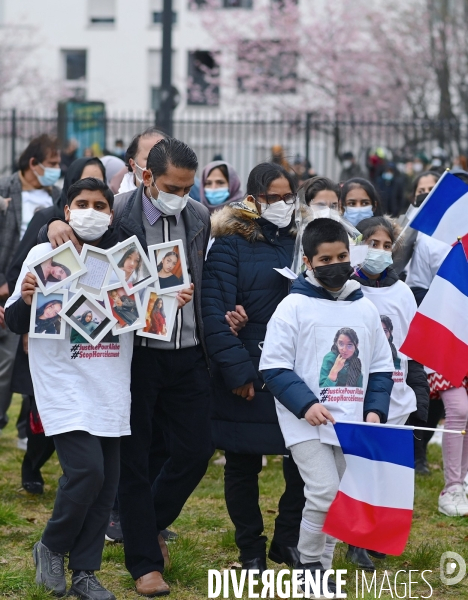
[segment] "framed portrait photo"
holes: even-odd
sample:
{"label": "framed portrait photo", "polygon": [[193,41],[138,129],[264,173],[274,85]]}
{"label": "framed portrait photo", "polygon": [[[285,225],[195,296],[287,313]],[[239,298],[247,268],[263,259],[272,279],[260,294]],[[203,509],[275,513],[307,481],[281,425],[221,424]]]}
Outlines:
{"label": "framed portrait photo", "polygon": [[162,295],[154,288],[146,288],[143,304],[144,327],[137,331],[137,335],[169,342],[171,339],[178,305],[177,298],[171,295]]}
{"label": "framed portrait photo", "polygon": [[[60,315],[73,329],[82,338],[93,346],[97,345],[116,324],[117,320],[97,299],[87,292],[80,290],[62,309]],[[73,333],[72,331],[71,342],[83,343],[81,339],[73,340]]]}
{"label": "framed portrait photo", "polygon": [[132,236],[107,251],[110,262],[118,279],[129,296],[153,283],[157,278],[157,274],[136,236]]}
{"label": "framed portrait photo", "polygon": [[68,299],[68,290],[64,289],[47,295],[37,289],[32,297],[31,313],[29,337],[43,339],[65,339],[66,322],[63,321],[59,313],[66,304]]}
{"label": "framed portrait photo", "polygon": [[63,287],[86,272],[86,267],[82,259],[76,250],[72,242],[69,241],[37,260],[27,265],[29,270],[36,276],[39,289],[44,295],[48,295]]}
{"label": "framed portrait photo", "polygon": [[99,298],[103,298],[103,289],[109,282],[112,271],[112,266],[107,255],[107,251],[84,243],[82,251],[80,256],[87,270],[83,275],[73,280],[69,291],[76,292],[82,289]]}
{"label": "framed portrait photo", "polygon": [[160,289],[162,294],[176,292],[184,288],[188,288],[190,284],[184,247],[182,240],[176,240],[172,241],[147,247],[151,262],[158,275],[158,282],[155,287]]}
{"label": "framed portrait photo", "polygon": [[112,330],[113,335],[118,335],[142,328],[145,324],[140,296],[138,292],[129,296],[120,283],[107,286],[104,291],[104,301],[107,309],[117,321]]}

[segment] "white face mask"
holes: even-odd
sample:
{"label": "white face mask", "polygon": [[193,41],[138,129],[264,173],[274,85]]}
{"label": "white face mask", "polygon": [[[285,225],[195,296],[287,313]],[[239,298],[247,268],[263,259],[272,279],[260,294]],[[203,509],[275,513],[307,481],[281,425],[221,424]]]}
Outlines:
{"label": "white face mask", "polygon": [[372,275],[378,275],[382,273],[386,269],[393,264],[392,252],[380,249],[369,248],[366,258],[361,267],[368,273]]}
{"label": "white face mask", "polygon": [[142,185],[141,184],[143,180],[143,172],[146,168],[140,167],[134,160],[134,173],[135,179],[138,185]]}
{"label": "white face mask", "polygon": [[185,207],[189,198],[189,194],[185,194],[183,197],[162,191],[157,188],[153,178],[153,184],[158,191],[158,196],[156,199],[152,197],[150,188],[148,188],[149,197],[153,205],[164,215],[178,215]]}
{"label": "white face mask", "polygon": [[102,237],[109,227],[110,223],[111,215],[91,208],[86,209],[74,209],[70,210],[70,215],[69,224],[79,238],[85,241],[93,241]]}
{"label": "white face mask", "polygon": [[261,216],[278,227],[281,228],[287,227],[291,221],[292,214],[294,210],[294,204],[290,205],[287,204],[282,200],[269,205],[264,203],[260,203],[261,209]]}

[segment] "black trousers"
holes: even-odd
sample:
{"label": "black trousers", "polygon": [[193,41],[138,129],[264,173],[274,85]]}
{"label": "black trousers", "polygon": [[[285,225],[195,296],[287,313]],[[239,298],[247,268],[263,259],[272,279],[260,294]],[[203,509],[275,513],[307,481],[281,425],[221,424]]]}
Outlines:
{"label": "black trousers", "polygon": [[83,431],[73,431],[53,436],[57,453],[63,472],[60,479],[52,516],[47,524],[42,537],[43,544],[53,552],[69,553],[69,568],[73,570],[99,570],[101,563],[102,553],[109,516],[114,501],[119,479],[119,454],[120,438],[97,437]]}
{"label": "black trousers", "polygon": [[[45,483],[41,474],[41,469],[55,451],[55,445],[53,436],[46,437],[44,433],[33,433],[31,429],[30,420],[30,414],[29,411],[26,420],[27,449],[24,456],[22,466],[22,482],[35,483]],[[30,399],[30,409],[37,414],[37,410],[33,395]]]}
{"label": "black trousers", "polygon": [[[225,497],[229,515],[235,527],[235,535],[236,543],[240,551],[240,561],[265,556],[267,538],[263,535],[264,525],[259,503],[259,494],[258,475],[262,469],[262,455],[242,454],[226,451],[225,480]],[[301,519],[305,501],[304,494],[304,484],[293,458],[289,456],[283,459],[283,470],[286,486],[278,507],[279,514],[275,521],[274,539],[279,544],[289,546],[297,546]]]}
{"label": "black trousers", "polygon": [[[126,565],[134,580],[152,571],[163,571],[164,563],[158,542],[159,531],[168,527],[179,515],[186,501],[206,472],[209,460],[213,453],[210,426],[210,400],[209,377],[204,357],[200,347],[177,350],[160,350],[143,347],[135,347],[132,363],[132,396],[131,425],[132,435],[122,438],[121,453],[121,475],[119,487],[120,517],[125,541],[124,545]],[[149,466],[151,451],[154,447],[152,422],[156,415],[169,455],[153,484],[151,476],[154,471]]]}

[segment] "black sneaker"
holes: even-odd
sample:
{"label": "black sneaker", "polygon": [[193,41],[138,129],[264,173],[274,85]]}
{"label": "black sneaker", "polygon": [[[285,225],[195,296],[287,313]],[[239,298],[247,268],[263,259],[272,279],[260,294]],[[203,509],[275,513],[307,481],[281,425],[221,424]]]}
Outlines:
{"label": "black sneaker", "polygon": [[422,475],[424,476],[431,475],[431,470],[430,470],[428,462],[426,458],[415,459],[415,470],[416,474]]}
{"label": "black sneaker", "polygon": [[44,485],[40,482],[29,482],[23,481],[22,484],[23,489],[30,494],[40,495],[43,494],[44,490]]}
{"label": "black sneaker", "polygon": [[[312,578],[316,584],[318,589],[314,589],[313,585],[305,585],[305,574],[301,574],[300,583],[300,591],[304,592],[306,598],[336,598],[336,582],[328,577],[327,586],[327,595],[324,594],[323,579],[326,571],[320,562],[315,563],[306,563],[297,566],[302,570],[311,572]],[[318,583],[316,580],[317,576],[319,579]],[[317,590],[318,594],[314,594]]]}
{"label": "black sneaker", "polygon": [[160,533],[165,541],[167,542],[174,541],[178,538],[178,534],[168,529],[165,529],[160,531]]}
{"label": "black sneaker", "polygon": [[33,557],[36,568],[36,584],[43,585],[48,590],[53,592],[57,596],[64,596],[66,591],[66,581],[64,567],[64,555],[52,552],[40,541],[34,545],[33,552]]}
{"label": "black sneaker", "polygon": [[123,534],[120,521],[120,516],[118,511],[112,510],[111,513],[105,537],[107,541],[119,543],[123,542]]}
{"label": "black sneaker", "polygon": [[87,600],[116,600],[115,595],[105,588],[104,588],[96,577],[93,571],[74,571],[72,577],[72,584],[68,593],[69,596],[73,596]]}

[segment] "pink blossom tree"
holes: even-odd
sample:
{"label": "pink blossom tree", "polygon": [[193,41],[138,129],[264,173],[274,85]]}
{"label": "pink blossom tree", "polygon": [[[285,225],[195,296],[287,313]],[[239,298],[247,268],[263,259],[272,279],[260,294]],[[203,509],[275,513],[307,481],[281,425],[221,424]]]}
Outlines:
{"label": "pink blossom tree", "polygon": [[53,85],[42,76],[34,59],[37,52],[40,47],[41,41],[35,28],[21,25],[5,24],[0,30],[0,108],[13,107],[28,107],[32,105],[38,108],[49,108],[55,104],[58,96],[58,87]]}
{"label": "pink blossom tree", "polygon": [[242,103],[243,107],[319,112],[330,116],[345,115],[366,116],[380,114],[393,118],[434,118],[449,119],[468,111],[468,0],[395,0],[391,3],[360,0],[335,0],[331,2],[298,2],[294,0],[256,0],[252,9],[222,9],[224,0],[194,0],[193,6],[209,34],[213,50],[219,51],[220,81],[225,96]]}

